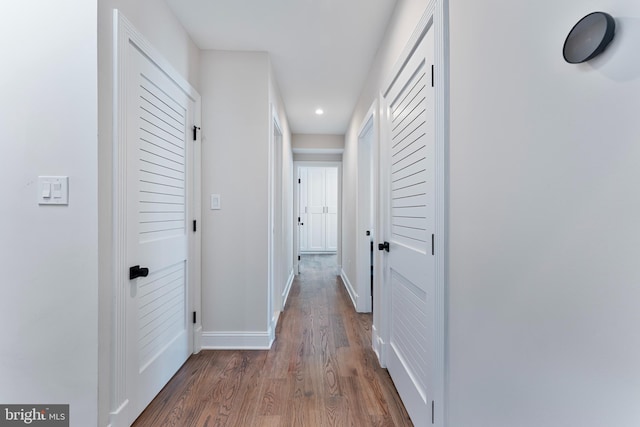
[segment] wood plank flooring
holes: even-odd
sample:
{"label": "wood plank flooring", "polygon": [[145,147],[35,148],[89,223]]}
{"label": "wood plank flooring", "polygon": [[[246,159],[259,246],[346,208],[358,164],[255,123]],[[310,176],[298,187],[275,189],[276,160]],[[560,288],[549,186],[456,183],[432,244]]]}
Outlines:
{"label": "wood plank flooring", "polygon": [[203,351],[191,357],[134,423],[135,427],[152,426],[208,427],[219,426],[310,426],[413,426],[386,370],[380,368],[371,346],[371,314],[356,313],[339,277],[335,277],[335,269],[326,269],[323,255],[307,259],[305,272],[296,277],[285,309],[280,317],[273,346],[269,351]]}

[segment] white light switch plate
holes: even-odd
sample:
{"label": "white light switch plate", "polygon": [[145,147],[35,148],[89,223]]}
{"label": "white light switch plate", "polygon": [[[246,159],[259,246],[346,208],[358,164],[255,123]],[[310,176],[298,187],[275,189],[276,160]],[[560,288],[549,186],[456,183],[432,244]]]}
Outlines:
{"label": "white light switch plate", "polygon": [[68,197],[69,189],[67,176],[38,176],[38,203],[41,205],[68,205]]}
{"label": "white light switch plate", "polygon": [[219,194],[211,194],[211,205],[210,209],[213,210],[220,210],[221,208],[221,198]]}

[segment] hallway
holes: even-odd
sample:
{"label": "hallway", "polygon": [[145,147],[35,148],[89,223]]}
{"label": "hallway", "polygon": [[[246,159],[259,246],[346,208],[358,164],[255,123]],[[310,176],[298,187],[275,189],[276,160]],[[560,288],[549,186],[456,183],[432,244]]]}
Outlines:
{"label": "hallway", "polygon": [[192,356],[135,422],[134,426],[241,426],[245,427],[262,426],[408,426],[412,425],[386,370],[380,368],[371,347],[371,314],[359,314],[355,312],[342,283],[329,269],[322,268],[324,263],[319,255],[317,261],[309,263],[304,273],[296,277],[286,307],[279,320],[275,341],[270,351],[204,351]]}
{"label": "hallway", "polygon": [[337,263],[337,254],[301,254],[299,271],[300,275],[304,280],[311,280],[306,278],[311,275],[317,275],[319,271],[325,274],[335,271],[338,276]]}

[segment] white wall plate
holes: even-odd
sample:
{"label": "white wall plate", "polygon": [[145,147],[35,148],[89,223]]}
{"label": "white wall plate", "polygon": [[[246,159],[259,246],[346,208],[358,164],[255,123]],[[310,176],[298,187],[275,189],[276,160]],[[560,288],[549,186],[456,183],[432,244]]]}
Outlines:
{"label": "white wall plate", "polygon": [[66,176],[38,176],[38,203],[41,205],[68,205],[69,184],[69,178]]}

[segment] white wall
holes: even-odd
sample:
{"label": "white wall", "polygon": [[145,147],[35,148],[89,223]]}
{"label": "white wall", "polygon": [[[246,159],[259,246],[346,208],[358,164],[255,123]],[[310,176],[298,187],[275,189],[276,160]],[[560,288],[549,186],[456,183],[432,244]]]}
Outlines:
{"label": "white wall", "polygon": [[[0,206],[0,224],[3,295],[0,299],[0,323],[3,327],[0,349],[0,403],[37,404],[59,403],[70,404],[71,426],[88,426],[97,424],[98,329],[97,132],[97,57],[96,2],[81,0],[66,0],[59,2],[29,0],[4,4],[0,40],[4,66],[0,70],[0,156],[3,160],[0,176],[5,185]],[[39,175],[69,175],[70,202],[68,206],[38,206],[36,180]]]}
{"label": "white wall", "polygon": [[[450,426],[603,426],[630,427],[640,425],[640,371],[639,308],[640,294],[638,261],[640,234],[640,120],[640,58],[637,53],[640,36],[640,3],[627,0],[584,1],[580,0],[522,2],[454,0],[450,2],[451,26],[450,255],[449,312],[450,374]],[[612,46],[603,56],[584,66],[564,63],[561,51],[565,36],[578,19],[594,10],[605,10],[617,18],[618,32]]]}
{"label": "white wall", "polygon": [[323,134],[292,134],[292,147],[294,151],[293,158],[294,161],[309,161],[332,162],[342,162],[342,154],[345,144],[345,139],[344,135]]}
{"label": "white wall", "polygon": [[281,98],[278,83],[272,68],[270,64],[269,71],[269,94],[270,104],[273,108],[280,123],[282,134],[282,200],[277,202],[282,204],[283,218],[275,220],[282,223],[282,232],[278,237],[277,247],[282,249],[273,254],[277,263],[281,266],[279,270],[281,274],[277,277],[275,285],[276,292],[280,294],[275,310],[282,310],[285,303],[283,293],[288,291],[287,287],[293,279],[294,257],[294,231],[297,227],[294,223],[294,210],[293,206],[294,194],[293,178],[294,178],[292,144],[292,137],[284,104]]}
{"label": "white wall", "polygon": [[386,79],[390,77],[390,73],[421,17],[427,5],[427,0],[399,0],[387,28],[385,35],[377,52],[361,94],[355,107],[345,139],[345,149],[342,157],[343,163],[343,204],[342,213],[343,217],[342,228],[342,267],[347,280],[354,285],[358,283],[356,259],[357,225],[356,221],[357,209],[357,188],[358,132],[372,104],[377,97]]}
{"label": "white wall", "polygon": [[98,26],[101,43],[99,52],[100,56],[101,68],[105,70],[111,59],[112,9],[118,9],[171,64],[194,88],[199,89],[199,60],[200,50],[163,0],[98,0],[99,18]]}
{"label": "white wall", "polygon": [[[199,89],[199,57],[200,51],[166,5],[164,0],[99,0],[98,5],[98,32],[99,148],[99,185],[98,198],[99,210],[100,328],[100,367],[99,426],[107,425],[109,411],[117,408],[110,408],[110,361],[111,343],[112,255],[112,179],[113,135],[112,130],[113,86],[112,82],[113,76],[113,41],[113,9],[117,8],[153,46],[194,88]],[[95,69],[95,56],[92,62]],[[92,18],[95,22],[95,13]]]}
{"label": "white wall", "polygon": [[[203,168],[202,184],[203,212],[202,292],[203,348],[255,348],[270,345],[269,334],[273,313],[268,313],[269,283],[269,178],[270,146],[273,132],[272,109],[277,113],[282,129],[283,202],[284,220],[284,232],[275,236],[275,247],[280,249],[274,253],[276,269],[274,292],[282,294],[293,268],[293,214],[291,137],[285,109],[279,94],[278,85],[272,72],[268,54],[264,52],[203,51],[201,56]],[[221,210],[209,210],[210,194],[221,194]],[[274,304],[275,311],[279,309],[281,298],[275,297]]]}
{"label": "white wall", "polygon": [[[543,2],[521,2],[450,0],[451,74],[450,198],[448,341],[449,345],[448,424],[453,427],[562,426],[640,426],[637,400],[640,395],[640,341],[636,338],[640,322],[640,273],[637,267],[637,243],[640,239],[638,185],[640,181],[640,121],[635,117],[640,109],[640,62],[635,41],[640,38],[640,6],[628,0]],[[426,0],[399,3],[351,121],[344,152],[344,233],[355,229],[354,201],[357,128],[427,4]],[[617,38],[603,56],[586,65],[569,65],[562,60],[561,48],[568,31],[579,18],[596,9],[610,12],[618,22]],[[345,272],[353,276],[354,239],[345,238]]]}
{"label": "white wall", "polygon": [[322,134],[292,134],[292,146],[294,149],[309,150],[328,149],[333,150],[339,150],[344,149],[345,142],[344,135]]}
{"label": "white wall", "polygon": [[[267,329],[268,253],[268,183],[270,115],[269,108],[269,59],[267,53],[243,52],[203,51],[201,57],[202,94],[203,211],[202,294],[204,346],[208,345],[207,334],[265,333]],[[221,210],[208,210],[210,194],[221,194]]]}

